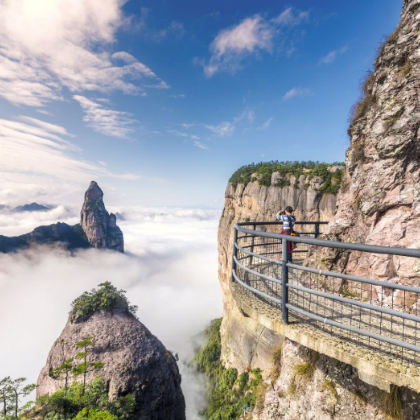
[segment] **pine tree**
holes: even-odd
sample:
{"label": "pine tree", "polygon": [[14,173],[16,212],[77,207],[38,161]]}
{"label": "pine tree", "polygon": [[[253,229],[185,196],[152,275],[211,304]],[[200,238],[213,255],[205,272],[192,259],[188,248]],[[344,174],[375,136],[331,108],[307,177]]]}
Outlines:
{"label": "pine tree", "polygon": [[74,369],[74,359],[72,358],[68,358],[59,366],[53,369],[49,372],[49,376],[53,378],[54,379],[63,379],[64,377],[65,385],[65,395],[67,395],[68,383],[69,376],[70,374]]}
{"label": "pine tree", "polygon": [[73,375],[76,376],[83,374],[83,394],[85,393],[86,383],[86,377],[87,373],[96,370],[100,369],[104,367],[104,362],[92,362],[88,360],[88,357],[92,352],[94,348],[95,342],[93,341],[91,336],[85,336],[82,341],[76,343],[76,346],[84,350],[78,353],[76,357],[78,359],[83,359],[83,362],[76,366],[72,371]]}
{"label": "pine tree", "polygon": [[3,378],[0,382],[0,399],[3,404],[3,416],[6,417],[8,410],[8,404],[11,398],[11,392],[9,388],[11,383],[11,381],[10,376]]}
{"label": "pine tree", "polygon": [[15,418],[18,419],[19,401],[19,397],[24,397],[30,394],[33,390],[37,388],[38,385],[32,384],[24,386],[24,382],[26,381],[26,378],[22,377],[15,380],[10,381],[10,383],[7,388],[11,395],[14,400],[14,404]]}

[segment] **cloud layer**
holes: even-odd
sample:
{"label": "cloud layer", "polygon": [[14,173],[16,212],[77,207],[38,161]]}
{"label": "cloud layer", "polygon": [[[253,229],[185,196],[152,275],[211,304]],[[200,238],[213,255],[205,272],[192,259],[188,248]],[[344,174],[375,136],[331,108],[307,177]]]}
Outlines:
{"label": "cloud layer", "polygon": [[49,101],[62,99],[62,86],[73,92],[79,92],[84,90],[106,92],[117,90],[132,94],[138,93],[142,88],[133,84],[134,79],[145,79],[144,85],[150,87],[167,88],[166,83],[160,79],[146,66],[126,52],[118,52],[113,54],[110,50],[115,39],[116,31],[126,22],[121,9],[123,2],[115,0],[38,0],[0,0],[0,79],[2,83],[1,95],[13,103],[39,107],[44,105]]}
{"label": "cloud layer", "polygon": [[[192,420],[198,419],[197,413],[204,404],[202,381],[187,368],[187,363],[192,357],[191,338],[204,329],[211,319],[221,316],[222,306],[221,295],[217,278],[217,246],[216,241],[217,217],[196,219],[196,210],[165,210],[172,218],[155,216],[142,220],[140,214],[145,214],[146,209],[125,209],[126,220],[119,223],[125,235],[127,254],[93,250],[82,251],[72,255],[60,249],[37,248],[15,254],[0,254],[0,330],[12,345],[0,346],[0,376],[27,377],[29,381],[35,382],[38,374],[45,362],[49,350],[65,325],[72,300],[83,292],[105,281],[110,281],[119,288],[127,290],[128,299],[139,307],[138,315],[140,320],[160,339],[167,348],[179,353],[180,359],[179,363],[183,379],[182,386],[186,397],[188,418]],[[158,213],[157,208],[150,213]]]}

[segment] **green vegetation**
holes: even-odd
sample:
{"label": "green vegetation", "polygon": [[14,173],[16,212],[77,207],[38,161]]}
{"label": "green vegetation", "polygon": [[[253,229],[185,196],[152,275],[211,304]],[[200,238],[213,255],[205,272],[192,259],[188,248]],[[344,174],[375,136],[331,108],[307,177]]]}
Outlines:
{"label": "green vegetation", "polygon": [[330,393],[336,403],[338,400],[338,394],[336,389],[336,385],[334,381],[327,375],[322,386],[322,388]]}
{"label": "green vegetation", "polygon": [[[47,394],[38,397],[35,403],[32,407],[22,411],[18,418],[20,420],[28,420],[35,417],[47,420],[124,420],[134,419],[133,414],[136,404],[134,397],[130,394],[119,398],[111,402],[108,396],[108,391],[106,381],[100,377],[96,377],[91,383],[87,384],[85,390],[82,383],[74,382],[66,391],[63,387],[51,395]],[[4,420],[14,419],[16,417],[4,417]]]}
{"label": "green vegetation", "polygon": [[[317,176],[324,180],[320,190],[326,193],[336,194],[339,190],[344,171],[345,164],[341,162],[335,162],[330,164],[310,161],[306,162],[287,162],[272,161],[270,162],[261,162],[257,164],[252,164],[243,166],[236,171],[229,180],[236,190],[237,184],[242,184],[246,185],[250,182],[257,182],[262,186],[271,186],[271,177],[274,172],[278,172],[280,177],[279,181],[274,185],[281,188],[286,186],[290,186],[290,175],[296,176],[296,181],[293,187],[298,189],[299,177],[304,174],[310,178]],[[343,167],[343,169],[339,169],[332,173],[327,169],[332,166],[338,166]],[[253,177],[253,174],[258,175]]]}
{"label": "green vegetation", "polygon": [[310,362],[306,362],[298,364],[294,366],[293,367],[293,371],[296,375],[301,376],[308,379],[312,377],[315,370],[315,366],[312,362],[308,361]]}
{"label": "green vegetation", "polygon": [[220,328],[222,319],[215,319],[205,331],[206,343],[194,359],[192,363],[197,367],[197,370],[205,374],[208,379],[207,383],[208,397],[208,407],[202,414],[206,419],[215,420],[240,419],[243,412],[242,407],[246,405],[252,408],[255,407],[262,381],[261,371],[256,369],[238,374],[237,370],[232,368],[228,369],[224,368],[220,360],[221,350],[221,345]]}
{"label": "green vegetation", "polygon": [[389,394],[385,391],[381,391],[381,401],[382,409],[386,416],[388,420],[403,420],[402,405],[399,386],[391,385],[391,390]]}
{"label": "green vegetation", "polygon": [[93,289],[89,292],[85,292],[72,302],[72,308],[70,312],[73,321],[77,322],[78,319],[86,320],[90,316],[96,312],[101,311],[111,312],[115,310],[122,310],[135,316],[137,310],[137,306],[131,305],[125,295],[125,290],[119,290],[109,282],[99,284],[98,289]]}

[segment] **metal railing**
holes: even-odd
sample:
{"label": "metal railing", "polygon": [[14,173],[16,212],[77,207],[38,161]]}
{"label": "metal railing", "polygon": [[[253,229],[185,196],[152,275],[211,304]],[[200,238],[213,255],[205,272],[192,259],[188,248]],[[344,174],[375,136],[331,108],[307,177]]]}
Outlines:
{"label": "metal railing", "polygon": [[[341,340],[352,342],[363,347],[374,348],[391,356],[420,364],[420,337],[418,328],[420,324],[420,288],[396,283],[395,281],[384,281],[310,267],[310,258],[316,248],[335,249],[343,254],[358,253],[358,258],[368,268],[373,264],[385,263],[414,264],[413,258],[420,258],[420,250],[340,242],[318,239],[322,227],[329,222],[296,222],[296,226],[300,232],[300,237],[280,234],[282,222],[244,222],[235,225],[232,270],[232,285],[240,298],[251,301],[262,311],[272,316],[281,318],[283,323],[302,323],[315,330],[318,329],[336,336]],[[293,244],[293,262],[289,261],[289,243]]]}

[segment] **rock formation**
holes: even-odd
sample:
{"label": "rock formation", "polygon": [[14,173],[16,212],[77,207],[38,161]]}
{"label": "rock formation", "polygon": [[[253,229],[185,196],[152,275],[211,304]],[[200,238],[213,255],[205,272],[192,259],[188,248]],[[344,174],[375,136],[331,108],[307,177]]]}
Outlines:
{"label": "rock formation", "polygon": [[80,224],[84,232],[89,243],[96,248],[108,248],[123,252],[124,248],[123,235],[121,231],[116,224],[116,218],[114,214],[109,214],[106,209],[103,200],[103,192],[95,181],[92,181],[88,189],[85,193],[84,202],[81,211],[81,219]]}
{"label": "rock formation", "polygon": [[[346,154],[346,172],[343,185],[338,195],[338,211],[328,226],[325,237],[334,240],[400,247],[420,248],[420,146],[419,130],[420,112],[420,71],[420,35],[419,0],[405,0],[399,25],[382,46],[375,62],[375,68],[364,84],[364,97],[358,105],[348,131],[351,145]],[[363,276],[367,275],[378,280],[390,280],[403,284],[420,286],[420,272],[417,264],[410,258],[396,257],[332,251],[324,252],[322,257],[316,249],[312,264],[316,264],[322,259],[324,266]]]}
{"label": "rock formation", "polygon": [[[258,367],[266,371],[271,364],[270,354],[273,348],[283,340],[278,335],[249,318],[245,318],[237,307],[229,289],[233,243],[233,225],[239,221],[270,221],[275,220],[275,213],[291,204],[296,210],[297,220],[328,221],[333,217],[336,205],[335,194],[323,194],[319,189],[323,182],[322,178],[316,177],[310,179],[303,175],[299,178],[299,184],[308,188],[295,188],[291,186],[282,188],[275,186],[279,174],[275,171],[271,177],[271,187],[261,186],[256,182],[251,182],[246,185],[238,184],[236,188],[229,182],[225,194],[225,204],[222,216],[220,220],[218,233],[219,277],[224,300],[223,321],[221,330],[222,342],[222,359],[227,367],[234,367],[241,371],[246,369]],[[296,179],[291,175],[290,184],[295,185]]]}
{"label": "rock formation", "polygon": [[[381,48],[375,63],[375,68],[364,84],[364,96],[355,109],[349,132],[351,145],[346,154],[346,173],[337,200],[337,211],[325,231],[325,239],[393,246],[420,248],[420,145],[419,132],[420,110],[420,82],[418,76],[420,72],[420,0],[404,0],[400,23]],[[324,356],[314,363],[313,375],[309,379],[299,378],[291,367],[308,360],[307,349],[286,339],[280,359],[281,371],[273,383],[269,385],[253,416],[253,420],[280,419],[341,419],[352,420],[370,418],[380,419],[391,418],[384,414],[384,401],[391,401],[394,409],[399,403],[395,393],[380,397],[381,391],[360,381],[351,367]],[[250,367],[272,369],[271,356],[274,346],[282,343],[282,338],[241,313],[237,308],[229,290],[233,224],[240,219],[262,220],[266,217],[272,219],[272,208],[267,212],[256,203],[266,203],[268,192],[256,189],[250,195],[238,188],[240,193],[236,197],[228,185],[225,208],[219,227],[219,276],[224,297],[224,319],[222,325],[222,359],[227,367],[235,367],[242,371]],[[418,260],[380,255],[364,255],[334,250],[322,251],[313,248],[307,263],[320,267],[403,284],[420,286],[420,272]],[[394,414],[393,418],[420,419],[418,394],[403,388],[399,392],[403,405],[403,413]]]}
{"label": "rock formation", "polygon": [[[76,353],[81,350],[75,347],[75,343],[83,340],[84,336],[91,336],[96,343],[91,357],[91,362],[104,362],[104,367],[98,371],[88,373],[87,382],[93,380],[96,374],[104,378],[109,388],[109,396],[111,400],[130,393],[134,396],[137,404],[134,418],[141,420],[185,420],[185,404],[180,385],[181,379],[174,356],[164,346],[145,326],[132,315],[123,310],[118,310],[111,312],[96,312],[85,320],[80,322],[70,317],[64,329],[50,351],[46,364],[39,375],[38,382],[37,397],[47,393],[51,394],[64,386],[64,380],[55,380],[48,375],[50,371],[61,364],[65,359],[72,358],[76,359]],[[71,378],[71,381],[82,380],[79,378]]]}
{"label": "rock formation", "polygon": [[85,194],[85,198],[81,213],[81,223],[74,226],[70,226],[64,223],[59,222],[55,224],[47,226],[41,226],[37,228],[32,232],[16,237],[8,237],[0,235],[0,252],[13,252],[23,248],[27,248],[32,244],[49,245],[57,243],[63,244],[67,249],[71,250],[90,247],[111,249],[120,252],[124,252],[124,242],[122,230],[116,225],[116,218],[114,214],[109,214],[106,209],[103,200],[103,192],[95,181],[92,181],[88,189]]}

